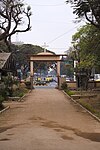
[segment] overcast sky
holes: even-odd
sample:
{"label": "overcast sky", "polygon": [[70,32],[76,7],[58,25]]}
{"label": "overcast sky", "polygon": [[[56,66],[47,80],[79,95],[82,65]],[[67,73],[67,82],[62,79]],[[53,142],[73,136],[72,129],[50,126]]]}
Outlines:
{"label": "overcast sky", "polygon": [[75,21],[75,16],[72,12],[73,10],[70,6],[65,3],[65,0],[24,0],[25,3],[31,6],[32,11],[32,15],[31,20],[32,30],[26,33],[22,33],[17,35],[19,36],[13,38],[13,40],[17,41],[21,41],[27,44],[31,43],[30,44],[42,46],[46,43],[48,47],[46,48],[56,53],[60,53],[59,54],[63,53],[71,46],[71,42],[72,36],[82,24],[82,23],[75,24],[73,21]]}

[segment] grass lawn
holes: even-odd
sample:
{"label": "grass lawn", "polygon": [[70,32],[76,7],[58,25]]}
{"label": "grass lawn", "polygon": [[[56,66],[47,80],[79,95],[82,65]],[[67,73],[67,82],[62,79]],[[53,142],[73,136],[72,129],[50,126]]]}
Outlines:
{"label": "grass lawn", "polygon": [[[75,94],[73,95],[80,95],[84,96],[76,99],[75,97],[74,101],[75,100],[87,109],[94,114],[99,118],[100,118],[100,91],[72,91],[71,92]],[[92,97],[91,95],[97,95]],[[87,95],[90,95],[90,96],[89,98]]]}

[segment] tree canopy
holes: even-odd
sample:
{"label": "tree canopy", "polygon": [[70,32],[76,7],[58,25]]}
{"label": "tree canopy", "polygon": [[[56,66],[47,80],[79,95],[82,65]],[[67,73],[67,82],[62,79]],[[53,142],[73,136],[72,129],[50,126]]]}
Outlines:
{"label": "tree canopy", "polygon": [[79,59],[80,63],[80,67],[86,68],[90,69],[94,67],[99,69],[97,70],[100,70],[100,30],[95,27],[92,25],[86,24],[88,25],[85,25],[78,30],[78,32],[73,35],[72,40],[73,45],[76,51],[76,58],[74,59]]}
{"label": "tree canopy", "polygon": [[[45,50],[41,47],[36,45],[28,44],[24,44],[22,45],[12,45],[13,53],[14,56],[16,60],[16,66],[17,64],[16,68],[21,68],[21,66],[22,66],[27,69],[27,67],[29,71],[29,65],[30,67],[29,62],[29,57],[30,55],[34,55],[38,53],[42,52]],[[47,65],[46,62],[43,62],[39,61],[41,62],[36,61],[35,63],[34,61],[34,71],[37,71],[39,69],[45,69]],[[46,51],[50,52],[49,50]],[[53,51],[52,53],[54,54]]]}
{"label": "tree canopy", "polygon": [[85,17],[91,24],[100,29],[100,0],[67,0],[66,3],[71,3],[71,5],[73,8],[74,9],[73,12],[75,14],[79,17],[77,18],[81,18]]}
{"label": "tree canopy", "polygon": [[[31,11],[31,7],[29,5],[26,9],[26,7],[23,2],[22,0],[1,0],[0,3],[0,41],[3,40],[5,41],[8,46],[8,41],[11,42],[11,36],[16,33],[21,32],[26,32],[30,30],[31,29],[30,20],[30,16],[32,15]],[[27,22],[25,26],[24,21],[24,20],[27,20]],[[23,28],[20,28],[21,24],[22,26],[24,23],[24,26]]]}

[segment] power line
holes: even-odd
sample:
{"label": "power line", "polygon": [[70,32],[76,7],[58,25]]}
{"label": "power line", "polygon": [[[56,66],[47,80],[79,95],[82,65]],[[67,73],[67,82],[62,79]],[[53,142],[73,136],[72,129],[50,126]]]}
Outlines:
{"label": "power line", "polygon": [[60,38],[66,34],[70,32],[79,26],[80,25],[76,26],[68,31],[58,36],[52,40],[47,43],[48,44],[49,44]]}

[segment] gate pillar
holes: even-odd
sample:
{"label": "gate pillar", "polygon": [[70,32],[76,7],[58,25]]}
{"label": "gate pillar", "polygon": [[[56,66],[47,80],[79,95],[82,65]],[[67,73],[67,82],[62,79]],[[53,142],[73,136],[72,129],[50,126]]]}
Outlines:
{"label": "gate pillar", "polygon": [[33,87],[33,79],[34,72],[33,68],[34,70],[33,61],[30,61],[30,76],[31,88],[32,91]]}
{"label": "gate pillar", "polygon": [[57,72],[58,84],[58,85],[59,90],[61,88],[60,81],[60,61],[58,61],[57,64]]}

